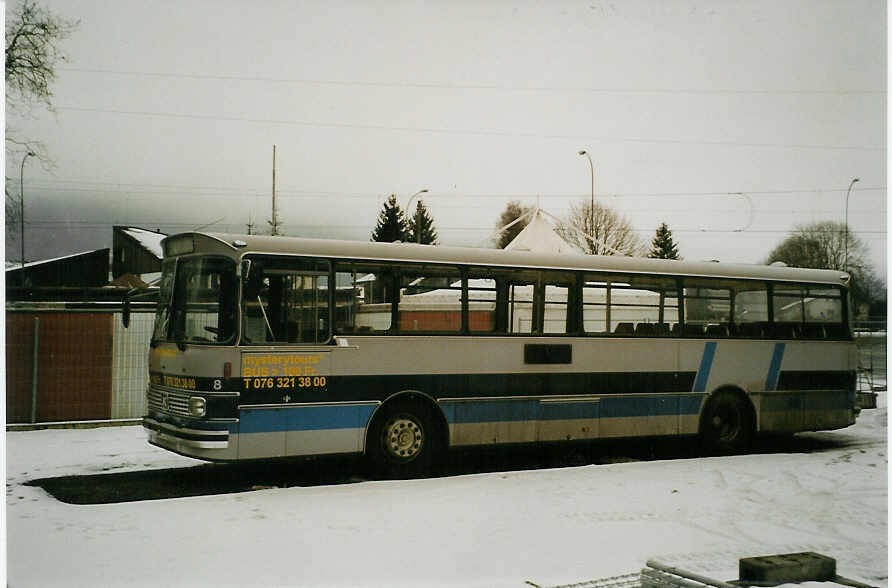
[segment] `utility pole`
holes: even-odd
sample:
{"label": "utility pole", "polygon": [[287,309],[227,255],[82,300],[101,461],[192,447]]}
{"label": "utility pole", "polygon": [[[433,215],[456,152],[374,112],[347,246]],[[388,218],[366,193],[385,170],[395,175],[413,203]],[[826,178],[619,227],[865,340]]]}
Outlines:
{"label": "utility pole", "polygon": [[858,178],[853,178],[850,183],[847,190],[845,204],[845,213],[844,236],[844,265],[843,270],[848,272],[848,235],[849,231],[848,226],[848,218],[849,198],[854,184],[861,180]]}
{"label": "utility pole", "polygon": [[[591,186],[591,197],[590,220],[590,225],[591,237],[594,239],[595,232],[594,227],[594,214],[595,212],[594,207],[595,203],[594,192],[594,172],[593,163],[590,154],[585,150],[579,150],[578,155],[587,157],[590,166]],[[592,253],[595,253],[595,244],[593,240],[589,245],[592,249]]]}
{"label": "utility pole", "polygon": [[[421,211],[417,206],[415,217],[415,228],[416,238],[417,244],[421,244],[421,233],[420,229],[421,217]],[[406,212],[409,213],[410,211],[412,201],[421,194],[428,193],[428,189],[422,189],[417,192],[411,196],[407,204]]]}
{"label": "utility pole", "polygon": [[275,236],[279,235],[279,227],[277,203],[277,146],[273,144],[273,155],[272,178],[272,219],[270,223],[271,227],[271,235]]}
{"label": "utility pole", "polygon": [[24,156],[21,163],[20,174],[20,230],[21,252],[21,267],[25,267],[25,257],[24,208],[24,187],[23,172],[25,163],[28,157],[36,156],[34,152],[28,151]]}

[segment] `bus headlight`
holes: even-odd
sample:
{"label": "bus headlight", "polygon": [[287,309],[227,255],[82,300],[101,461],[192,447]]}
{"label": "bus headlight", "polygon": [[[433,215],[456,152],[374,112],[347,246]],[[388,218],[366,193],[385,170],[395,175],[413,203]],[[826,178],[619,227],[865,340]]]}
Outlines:
{"label": "bus headlight", "polygon": [[189,410],[192,415],[198,417],[202,417],[206,415],[206,399],[202,397],[189,397]]}

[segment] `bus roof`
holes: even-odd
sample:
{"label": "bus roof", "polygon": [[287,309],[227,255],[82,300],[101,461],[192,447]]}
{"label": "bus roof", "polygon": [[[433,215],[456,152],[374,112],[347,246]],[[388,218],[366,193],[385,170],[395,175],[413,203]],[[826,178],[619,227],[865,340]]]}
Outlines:
{"label": "bus roof", "polygon": [[635,257],[542,253],[481,248],[421,245],[410,243],[382,243],[272,236],[194,232],[170,236],[163,241],[165,254],[169,254],[168,244],[175,239],[193,235],[197,244],[204,240],[204,246],[219,250],[221,245],[235,257],[250,253],[286,254],[316,256],[339,259],[466,264],[494,267],[543,268],[582,271],[600,271],[687,276],[736,278],[847,285],[850,275],[840,270],[809,269],[749,264],[736,264],[713,262],[667,260]]}

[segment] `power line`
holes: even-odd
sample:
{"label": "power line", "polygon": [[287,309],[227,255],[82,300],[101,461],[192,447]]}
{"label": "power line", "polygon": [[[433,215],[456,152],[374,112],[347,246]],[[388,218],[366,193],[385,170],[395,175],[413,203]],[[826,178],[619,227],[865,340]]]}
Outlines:
{"label": "power line", "polygon": [[268,83],[311,85],[343,87],[366,87],[408,89],[426,89],[469,90],[562,93],[642,94],[763,95],[868,95],[886,96],[886,90],[830,89],[811,89],[797,90],[793,89],[677,88],[588,87],[572,86],[543,86],[495,84],[475,84],[443,82],[368,81],[302,78],[284,78],[256,76],[222,75],[87,68],[58,68],[61,72],[146,77],[217,81],[261,82]]}
{"label": "power line", "polygon": [[[224,197],[267,197],[266,188],[253,187],[249,188],[191,185],[122,183],[68,180],[37,180],[31,183],[36,187],[62,192],[78,192],[147,194],[178,195],[185,193],[209,197],[219,197],[221,192],[229,192],[233,194]],[[636,192],[596,194],[596,198],[700,197],[721,197],[746,195],[750,196],[807,195],[834,193],[845,193],[847,188],[807,188],[801,189],[753,190],[684,192]],[[495,199],[535,199],[577,198],[588,195],[580,193],[557,193],[550,194],[513,192],[508,194],[488,193],[442,193],[452,198]],[[374,198],[384,196],[385,192],[362,192],[318,191],[283,188],[279,190],[279,195],[291,198],[316,198],[333,197],[356,198]],[[888,189],[884,186],[858,188],[858,192],[883,192]],[[85,187],[81,188],[58,187],[66,184],[109,186],[98,188]]]}
{"label": "power line", "polygon": [[[68,226],[78,228],[106,228],[118,223],[114,221],[103,221],[36,220],[25,223],[30,227],[39,228],[55,228]],[[703,234],[780,234],[793,233],[796,229],[748,229],[744,230],[730,229],[717,229],[685,228],[677,229],[673,228],[672,233]],[[289,230],[371,230],[370,225],[360,224],[298,224],[288,223]],[[140,223],[144,225],[174,227],[182,227],[195,228],[195,222],[170,222],[156,219],[154,220],[141,220]],[[442,227],[442,230],[452,232],[470,232],[491,231],[493,227],[465,226],[455,226],[451,227]],[[886,235],[886,230],[858,230],[856,234]],[[220,223],[224,227],[241,227],[244,223]],[[632,229],[637,232],[650,234],[654,231],[650,229]]]}
{"label": "power line", "polygon": [[724,141],[665,139],[648,139],[629,137],[595,137],[584,135],[536,133],[495,129],[460,129],[380,125],[370,124],[319,122],[288,119],[268,119],[211,115],[188,113],[111,109],[61,105],[56,107],[56,111],[62,111],[142,117],[149,117],[220,122],[232,122],[299,126],[315,128],[340,129],[351,129],[373,131],[439,134],[461,136],[460,135],[526,138],[579,140],[602,143],[625,143],[667,145],[692,145],[754,148],[825,150],[854,151],[884,151],[886,147],[870,147],[823,145],[755,143]]}

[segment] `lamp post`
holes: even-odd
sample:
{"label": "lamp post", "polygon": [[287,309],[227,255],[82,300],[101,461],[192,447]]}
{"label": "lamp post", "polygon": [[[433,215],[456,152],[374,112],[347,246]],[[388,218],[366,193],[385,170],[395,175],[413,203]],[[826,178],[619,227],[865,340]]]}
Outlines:
{"label": "lamp post", "polygon": [[853,178],[849,184],[846,196],[845,207],[844,241],[844,271],[848,271],[847,267],[848,257],[848,216],[849,198],[853,187],[855,183],[861,180],[858,178]]}
{"label": "lamp post", "polygon": [[[418,209],[415,214],[415,218],[416,224],[415,228],[416,236],[416,243],[421,244],[420,217],[420,212]],[[406,207],[408,212],[411,208],[412,201],[418,196],[425,193],[428,193],[428,189],[421,189],[410,197]]]}
{"label": "lamp post", "polygon": [[[592,239],[594,239],[594,172],[593,163],[590,154],[585,150],[579,150],[578,155],[587,157],[590,168],[591,186],[591,197],[590,220],[590,230]],[[590,245],[594,251],[593,241]]]}
{"label": "lamp post", "polygon": [[34,152],[28,151],[24,156],[20,168],[20,231],[21,253],[21,264],[23,268],[25,264],[25,245],[24,222],[24,191],[23,172],[25,163],[28,157],[36,156]]}

